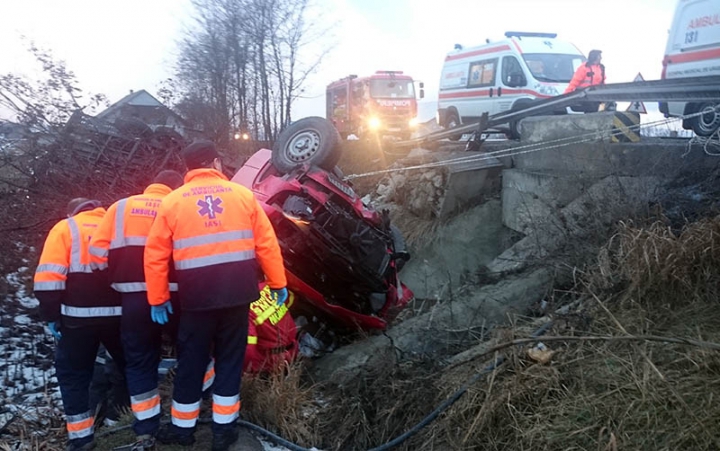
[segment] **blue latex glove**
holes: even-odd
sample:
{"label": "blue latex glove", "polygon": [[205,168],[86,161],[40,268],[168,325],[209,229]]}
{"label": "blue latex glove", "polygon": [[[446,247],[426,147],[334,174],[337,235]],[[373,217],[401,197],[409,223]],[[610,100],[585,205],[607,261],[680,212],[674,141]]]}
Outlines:
{"label": "blue latex glove", "polygon": [[52,335],[58,340],[60,339],[62,335],[59,329],[59,324],[56,322],[49,322],[47,325]]}
{"label": "blue latex glove", "polygon": [[162,325],[168,323],[169,319],[168,315],[173,313],[172,305],[170,301],[167,301],[162,304],[158,306],[151,306],[151,317],[153,322],[157,323]]}
{"label": "blue latex glove", "polygon": [[271,298],[275,300],[278,307],[283,305],[287,299],[288,297],[288,292],[286,288],[283,288],[279,289],[270,289]]}

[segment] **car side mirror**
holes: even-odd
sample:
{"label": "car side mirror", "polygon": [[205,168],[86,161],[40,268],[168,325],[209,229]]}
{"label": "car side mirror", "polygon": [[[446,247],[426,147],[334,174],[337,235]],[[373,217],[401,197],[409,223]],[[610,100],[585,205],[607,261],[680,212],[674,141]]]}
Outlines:
{"label": "car side mirror", "polygon": [[424,82],[419,82],[419,88],[422,89],[424,88]]}
{"label": "car side mirror", "polygon": [[424,89],[420,89],[419,94],[420,99],[423,99],[425,95]]}

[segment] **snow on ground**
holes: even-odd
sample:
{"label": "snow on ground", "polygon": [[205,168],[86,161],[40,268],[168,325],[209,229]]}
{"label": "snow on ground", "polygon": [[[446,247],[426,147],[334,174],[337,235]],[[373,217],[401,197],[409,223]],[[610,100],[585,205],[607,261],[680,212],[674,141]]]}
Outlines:
{"label": "snow on ground", "polygon": [[[9,293],[4,299],[0,299],[0,430],[8,422],[15,418],[37,425],[50,426],[52,419],[61,415],[61,401],[53,366],[55,345],[52,337],[39,320],[37,312],[38,300],[28,293],[27,287],[33,277],[27,266],[23,266],[5,276],[9,286]],[[42,435],[48,431],[39,427],[33,433]]]}

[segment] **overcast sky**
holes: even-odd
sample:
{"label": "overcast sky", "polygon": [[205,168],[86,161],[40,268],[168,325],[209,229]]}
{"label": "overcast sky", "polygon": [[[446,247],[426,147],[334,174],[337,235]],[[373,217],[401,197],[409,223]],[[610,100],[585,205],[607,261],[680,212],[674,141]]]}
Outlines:
{"label": "overcast sky", "polygon": [[[575,0],[316,0],[323,12],[321,26],[334,25],[334,34],[313,45],[334,47],[316,74],[311,77],[306,88],[306,98],[295,104],[294,119],[310,115],[324,116],[324,85],[349,74],[366,75],[378,70],[401,70],[426,83],[426,101],[436,101],[438,80],[444,56],[457,43],[470,46],[502,38],[505,31],[537,31],[558,33],[558,37],[575,43],[585,54],[594,48],[601,49],[609,83],[631,81],[639,71],[647,79],[659,79],[667,36],[676,0],[605,0],[599,3]],[[33,65],[21,35],[50,50],[76,73],[83,89],[106,94],[111,101],[116,101],[131,90],[146,89],[154,94],[160,81],[171,76],[177,41],[193,18],[189,0],[0,0],[0,74],[11,72],[33,75]]]}

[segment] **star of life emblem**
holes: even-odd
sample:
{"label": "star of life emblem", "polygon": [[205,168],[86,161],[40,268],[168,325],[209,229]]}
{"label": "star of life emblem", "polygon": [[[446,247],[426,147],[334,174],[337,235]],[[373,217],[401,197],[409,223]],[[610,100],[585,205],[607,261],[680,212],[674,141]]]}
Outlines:
{"label": "star of life emblem", "polygon": [[203,201],[202,199],[197,201],[197,205],[201,208],[198,211],[199,215],[208,217],[208,219],[215,219],[217,214],[221,214],[224,209],[220,206],[222,202],[222,198],[215,198],[211,195],[206,195]]}

